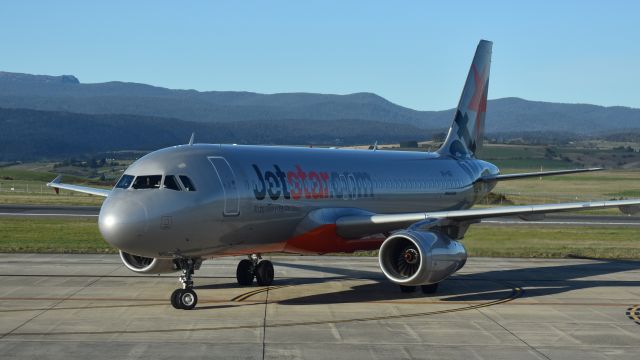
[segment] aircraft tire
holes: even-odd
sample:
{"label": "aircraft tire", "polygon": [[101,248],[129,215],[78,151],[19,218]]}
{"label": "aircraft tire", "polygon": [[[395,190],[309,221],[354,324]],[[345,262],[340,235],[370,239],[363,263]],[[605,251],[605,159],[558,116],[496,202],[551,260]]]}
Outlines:
{"label": "aircraft tire", "polygon": [[425,294],[433,294],[437,292],[438,287],[438,283],[433,283],[435,284],[421,285],[421,289],[424,295]]}
{"label": "aircraft tire", "polygon": [[254,273],[254,266],[252,261],[247,259],[243,259],[238,264],[236,273],[237,281],[240,286],[247,286],[252,285],[255,274]]}
{"label": "aircraft tire", "polygon": [[179,302],[179,299],[183,290],[184,289],[177,289],[173,291],[170,298],[171,302],[171,305],[176,309],[182,309]]}
{"label": "aircraft tire", "polygon": [[416,291],[416,286],[412,286],[400,285],[400,289],[402,293],[412,293]]}
{"label": "aircraft tire", "polygon": [[264,260],[259,262],[255,270],[255,274],[258,285],[263,286],[268,286],[272,284],[274,279],[274,268],[272,263],[268,260]]}

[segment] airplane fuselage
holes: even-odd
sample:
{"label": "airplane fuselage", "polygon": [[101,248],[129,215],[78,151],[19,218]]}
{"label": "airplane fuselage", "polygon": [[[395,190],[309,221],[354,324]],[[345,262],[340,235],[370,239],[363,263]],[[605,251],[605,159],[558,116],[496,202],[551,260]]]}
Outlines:
{"label": "airplane fuselage", "polygon": [[[371,249],[378,248],[384,237],[373,237],[366,239],[345,239],[337,235],[330,224],[341,209],[375,213],[399,213],[467,209],[488,193],[494,184],[477,181],[482,176],[499,174],[497,167],[490,163],[472,158],[460,159],[437,153],[405,151],[377,151],[265,146],[209,145],[197,144],[166,148],[151,153],[136,161],[124,173],[133,176],[163,176],[163,181],[154,188],[137,189],[116,187],[104,202],[99,219],[100,229],[105,239],[121,250],[142,256],[157,257],[191,256],[196,257],[266,252],[319,253]],[[183,184],[180,192],[163,186],[168,175],[188,177],[194,191]]]}

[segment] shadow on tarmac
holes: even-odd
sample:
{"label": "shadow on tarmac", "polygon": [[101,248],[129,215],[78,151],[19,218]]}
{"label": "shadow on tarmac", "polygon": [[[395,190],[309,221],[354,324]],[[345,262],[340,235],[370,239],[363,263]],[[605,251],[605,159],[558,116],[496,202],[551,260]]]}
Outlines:
{"label": "shadow on tarmac", "polygon": [[335,303],[349,303],[373,301],[408,300],[431,300],[435,302],[461,302],[498,300],[507,297],[517,288],[524,290],[519,298],[532,298],[583,289],[601,287],[640,287],[640,281],[628,281],[597,279],[589,279],[593,277],[640,269],[640,261],[620,261],[600,260],[582,264],[572,264],[553,266],[543,266],[531,268],[496,270],[471,274],[457,274],[439,284],[438,293],[431,295],[422,294],[419,290],[413,293],[401,293],[396,285],[386,280],[382,274],[377,272],[292,263],[278,262],[278,266],[337,274],[342,276],[338,278],[310,279],[281,279],[277,281],[277,285],[290,284],[306,284],[357,278],[373,280],[372,282],[333,292],[304,296],[278,301],[279,304],[304,305]]}

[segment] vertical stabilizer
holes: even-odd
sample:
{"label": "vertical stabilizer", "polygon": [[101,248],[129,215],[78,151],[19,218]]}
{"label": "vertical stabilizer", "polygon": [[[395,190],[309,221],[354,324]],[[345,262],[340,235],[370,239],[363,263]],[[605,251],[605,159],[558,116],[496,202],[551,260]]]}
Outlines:
{"label": "vertical stabilizer", "polygon": [[482,146],[489,80],[490,67],[492,47],[492,41],[481,40],[477,47],[454,118],[446,139],[442,146],[438,151],[440,153],[462,158],[475,156]]}

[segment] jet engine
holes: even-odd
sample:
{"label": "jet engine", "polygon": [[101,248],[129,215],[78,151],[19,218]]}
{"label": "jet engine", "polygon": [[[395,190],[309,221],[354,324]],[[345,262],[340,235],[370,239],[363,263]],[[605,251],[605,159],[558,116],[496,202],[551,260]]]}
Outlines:
{"label": "jet engine", "polygon": [[173,259],[165,259],[151,258],[135,255],[120,251],[120,257],[127,268],[137,273],[152,274],[171,273],[179,270]]}
{"label": "jet engine", "polygon": [[404,230],[393,234],[384,241],[379,250],[379,264],[384,274],[393,282],[401,285],[412,286],[438,283],[462,268],[466,262],[467,256],[465,248],[459,241],[453,240],[440,232],[427,231]]}

